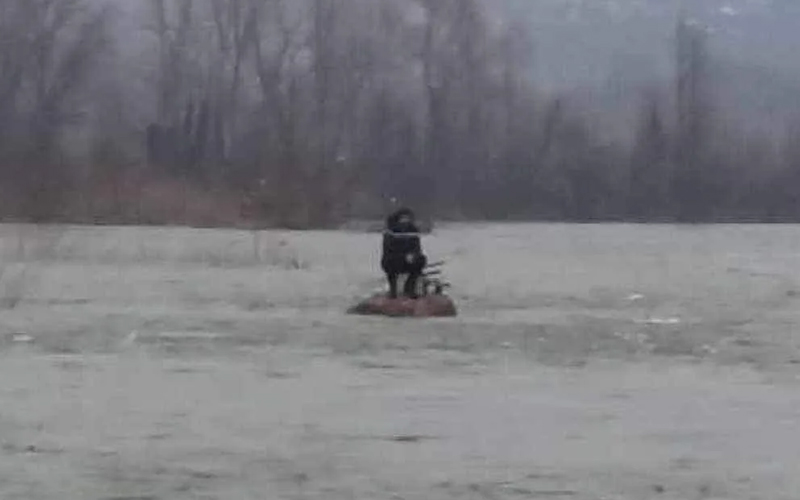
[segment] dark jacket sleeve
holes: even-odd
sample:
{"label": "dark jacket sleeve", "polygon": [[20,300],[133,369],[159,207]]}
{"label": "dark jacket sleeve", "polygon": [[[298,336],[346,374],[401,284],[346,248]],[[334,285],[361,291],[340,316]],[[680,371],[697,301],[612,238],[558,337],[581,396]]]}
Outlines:
{"label": "dark jacket sleeve", "polygon": [[409,239],[408,244],[408,252],[406,253],[411,253],[418,254],[422,253],[420,237],[418,236],[419,232],[419,229],[416,225],[412,226],[412,231],[417,234]]}
{"label": "dark jacket sleeve", "polygon": [[392,247],[393,239],[389,229],[384,231],[382,241],[382,253],[384,259],[392,254]]}

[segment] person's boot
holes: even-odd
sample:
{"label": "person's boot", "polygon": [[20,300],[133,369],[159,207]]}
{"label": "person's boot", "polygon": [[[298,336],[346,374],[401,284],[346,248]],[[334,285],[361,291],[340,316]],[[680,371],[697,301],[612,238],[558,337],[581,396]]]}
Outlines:
{"label": "person's boot", "polygon": [[404,285],[404,295],[409,298],[414,299],[418,299],[417,286],[417,276],[412,274],[413,275],[409,275]]}

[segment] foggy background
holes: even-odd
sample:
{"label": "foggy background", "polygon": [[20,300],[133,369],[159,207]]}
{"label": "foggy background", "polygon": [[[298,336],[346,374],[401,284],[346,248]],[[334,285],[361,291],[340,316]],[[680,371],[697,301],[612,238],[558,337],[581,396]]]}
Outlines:
{"label": "foggy background", "polygon": [[[800,242],[795,225],[545,224],[447,223],[451,221],[800,221],[799,1],[637,0],[0,0],[0,254],[0,499],[187,500],[201,498],[383,499],[550,498],[797,500],[800,489],[800,391]],[[365,230],[384,218],[393,197],[438,224],[423,245],[459,310],[456,318],[405,320],[344,314],[351,306],[385,290],[377,235]],[[211,230],[163,225],[240,227],[244,230]],[[353,231],[292,230],[345,227]]]}
{"label": "foggy background", "polygon": [[800,158],[800,60],[795,56],[800,5],[790,0],[743,0],[688,2],[670,0],[3,0],[0,4],[0,215],[11,220],[160,224],[231,225],[246,221],[286,227],[333,227],[348,219],[380,216],[393,196],[430,216],[449,219],[586,220],[796,220]]}

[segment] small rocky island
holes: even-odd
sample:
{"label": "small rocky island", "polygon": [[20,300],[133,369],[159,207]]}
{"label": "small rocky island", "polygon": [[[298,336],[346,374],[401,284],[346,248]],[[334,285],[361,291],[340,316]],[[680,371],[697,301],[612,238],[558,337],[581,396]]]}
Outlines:
{"label": "small rocky island", "polygon": [[405,297],[391,298],[386,294],[380,293],[362,301],[349,309],[348,314],[396,317],[411,317],[415,318],[436,317],[454,317],[458,314],[454,301],[448,296],[444,294],[436,294],[424,295],[415,299]]}

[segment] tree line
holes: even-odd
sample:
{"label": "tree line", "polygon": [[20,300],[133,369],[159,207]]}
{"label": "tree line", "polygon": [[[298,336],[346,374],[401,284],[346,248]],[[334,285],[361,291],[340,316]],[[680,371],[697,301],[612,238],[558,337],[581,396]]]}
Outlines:
{"label": "tree line", "polygon": [[498,21],[480,0],[147,0],[133,29],[121,36],[120,23],[127,18],[111,4],[87,0],[0,0],[0,213],[5,219],[107,223],[174,223],[225,225],[248,221],[286,227],[333,227],[348,218],[381,216],[392,197],[433,216],[453,219],[698,221],[799,219],[800,129],[787,123],[785,138],[764,137],[742,132],[716,108],[709,42],[703,29],[684,19],[676,20],[673,81],[641,91],[639,119],[629,139],[608,139],[568,96],[545,94],[536,89],[531,34],[519,23]]}

